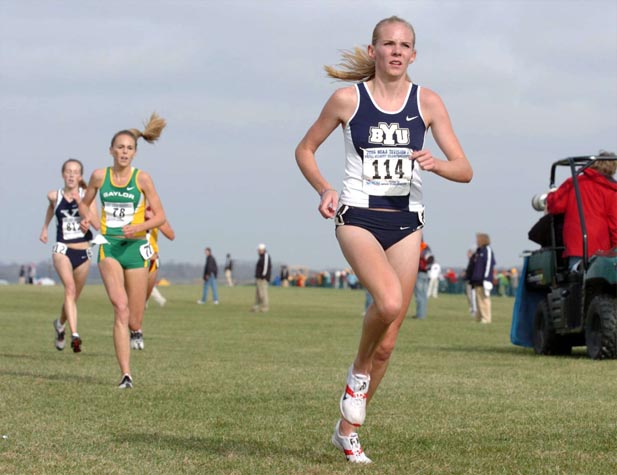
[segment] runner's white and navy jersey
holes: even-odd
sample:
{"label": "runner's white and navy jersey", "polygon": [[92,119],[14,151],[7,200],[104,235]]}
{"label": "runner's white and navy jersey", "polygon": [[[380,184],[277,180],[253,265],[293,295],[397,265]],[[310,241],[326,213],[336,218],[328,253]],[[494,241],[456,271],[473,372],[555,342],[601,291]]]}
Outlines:
{"label": "runner's white and navy jersey", "polygon": [[379,208],[419,212],[423,211],[421,180],[418,167],[410,158],[411,152],[423,149],[427,129],[421,111],[419,98],[421,87],[410,83],[409,90],[404,104],[400,110],[392,112],[383,111],[374,101],[365,83],[355,84],[358,97],[357,108],[344,129],[346,158],[345,175],[339,203],[350,206],[364,208]]}
{"label": "runner's white and navy jersey", "polygon": [[[63,243],[74,243],[87,242],[92,239],[92,234],[89,229],[85,234],[80,230],[81,218],[78,211],[78,203],[74,200],[69,203],[64,196],[63,189],[59,188],[57,193],[57,197],[54,212],[56,218],[57,224],[56,241]],[[85,190],[79,187],[79,192],[82,199],[85,194]]]}

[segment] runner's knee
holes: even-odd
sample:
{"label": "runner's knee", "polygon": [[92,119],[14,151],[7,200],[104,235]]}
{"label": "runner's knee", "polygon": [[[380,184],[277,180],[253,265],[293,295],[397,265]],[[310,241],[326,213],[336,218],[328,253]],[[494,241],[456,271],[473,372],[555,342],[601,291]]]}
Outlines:
{"label": "runner's knee", "polygon": [[111,302],[114,309],[115,320],[123,325],[128,325],[130,312],[129,313],[129,309],[128,302],[123,301],[119,302]]}
{"label": "runner's knee", "polygon": [[68,300],[75,300],[77,291],[76,292],[76,287],[75,283],[67,283],[65,286],[65,298]]}
{"label": "runner's knee", "polygon": [[402,302],[400,297],[389,296],[385,298],[375,302],[376,307],[378,311],[379,317],[384,323],[389,324],[393,322],[399,315],[401,311],[402,306]]}

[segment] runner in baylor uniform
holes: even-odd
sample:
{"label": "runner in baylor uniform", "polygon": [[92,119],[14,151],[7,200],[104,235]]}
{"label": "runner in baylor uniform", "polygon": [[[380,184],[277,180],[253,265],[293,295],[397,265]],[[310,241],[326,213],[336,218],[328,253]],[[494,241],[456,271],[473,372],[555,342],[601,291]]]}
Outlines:
{"label": "runner in baylor uniform", "polygon": [[95,203],[92,203],[88,219],[81,219],[78,210],[78,204],[71,196],[75,192],[83,196],[86,186],[82,178],[83,172],[83,165],[79,160],[69,159],[62,165],[62,174],[64,181],[64,187],[57,190],[50,191],[47,196],[49,202],[40,239],[44,243],[48,243],[48,227],[54,215],[57,221],[56,242],[52,250],[52,258],[54,267],[64,286],[64,300],[59,320],[55,319],[53,323],[55,334],[55,347],[59,350],[63,350],[65,346],[65,323],[68,322],[71,333],[71,347],[75,353],[80,352],[82,342],[77,329],[77,301],[86,281],[89,272],[91,255],[89,242],[92,238],[92,234],[89,228],[91,223],[98,230],[98,219]]}
{"label": "runner in baylor uniform", "polygon": [[[159,259],[158,234],[160,230],[169,240],[175,240],[175,232],[167,220],[160,228],[154,228],[148,231],[147,238],[152,248],[153,255],[150,260],[148,278],[148,285],[146,297],[146,304],[151,296],[158,302],[160,306],[164,306],[166,299],[161,295],[156,286],[156,282],[159,268]],[[143,350],[145,347],[142,328],[143,318],[142,312],[142,321],[137,321],[132,318],[129,325],[130,329],[130,343],[132,349]],[[152,218],[152,212],[150,206],[147,206],[145,212],[145,219],[148,220]]]}
{"label": "runner in baylor uniform", "polygon": [[[129,325],[133,322],[141,322],[145,306],[148,277],[149,260],[152,256],[152,249],[146,238],[147,230],[163,225],[166,220],[164,211],[150,175],[131,166],[137,151],[137,142],[140,137],[151,143],[158,139],[166,124],[163,119],[153,113],[143,132],[136,129],[118,131],[112,138],[110,152],[113,158],[113,167],[94,170],[85,194],[80,203],[80,213],[84,215],[98,192],[102,203],[101,234],[105,241],[99,246],[98,264],[107,293],[114,310],[113,336],[116,355],[122,375],[119,388],[131,388],[133,384],[130,367]],[[152,208],[152,218],[146,221],[144,217],[146,199]]]}
{"label": "runner in baylor uniform", "polygon": [[[355,359],[349,368],[346,387],[340,399],[341,418],[336,424],[331,441],[352,463],[370,463],[360,444],[356,429],[364,423],[367,403],[373,396],[384,375],[409,304],[417,275],[424,210],[421,188],[420,171],[428,171],[453,181],[468,182],[472,176],[472,169],[454,133],[444,104],[436,93],[413,84],[407,75],[407,68],[415,59],[415,32],[410,24],[397,16],[380,21],[375,27],[371,45],[365,50],[358,48],[343,55],[343,71],[328,66],[327,71],[332,78],[360,83],[336,90],[324,107],[320,116],[297,147],[296,159],[303,174],[320,196],[319,210],[324,218],[336,218],[336,235],[343,253],[362,283],[374,298],[365,315],[360,342]],[[314,153],[339,124],[343,129],[346,151],[345,175],[340,201],[337,192],[320,173]],[[447,160],[435,158],[424,146],[424,137],[428,127]]]}

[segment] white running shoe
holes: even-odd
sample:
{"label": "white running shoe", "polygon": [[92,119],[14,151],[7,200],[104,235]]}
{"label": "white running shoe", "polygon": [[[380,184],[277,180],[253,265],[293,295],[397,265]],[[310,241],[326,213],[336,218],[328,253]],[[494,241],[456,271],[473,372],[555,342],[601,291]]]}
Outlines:
{"label": "white running shoe", "polygon": [[353,364],[349,370],[347,378],[347,384],[340,401],[340,411],[344,419],[356,427],[360,427],[364,422],[366,414],[367,393],[369,388],[370,381],[370,377],[365,375],[352,374]]}
{"label": "white running shoe", "polygon": [[129,389],[133,388],[133,381],[131,376],[127,374],[124,374],[120,383],[118,387],[120,389]]}
{"label": "white running shoe", "polygon": [[143,333],[140,331],[131,331],[130,334],[130,338],[131,348],[137,350],[143,350],[145,346],[144,344],[143,337]]}
{"label": "white running shoe", "polygon": [[55,319],[53,322],[55,333],[55,346],[57,350],[62,351],[65,347],[66,342],[65,337],[65,331],[60,323],[59,319]]}
{"label": "white running shoe", "polygon": [[137,349],[140,350],[144,350],[145,346],[143,337],[143,333],[140,331],[138,332],[137,343]]}
{"label": "white running shoe", "polygon": [[368,464],[373,463],[371,459],[367,457],[362,448],[357,433],[352,433],[348,436],[344,436],[340,434],[340,426],[341,420],[339,420],[336,425],[331,440],[334,446],[344,452],[346,458],[349,462],[361,464]]}

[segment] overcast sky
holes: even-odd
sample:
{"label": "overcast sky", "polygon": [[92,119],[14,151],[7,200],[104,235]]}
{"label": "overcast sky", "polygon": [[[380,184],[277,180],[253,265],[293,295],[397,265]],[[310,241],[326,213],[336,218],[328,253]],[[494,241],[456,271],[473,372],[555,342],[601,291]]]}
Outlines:
{"label": "overcast sky", "polygon": [[[334,236],[333,221],[326,221],[317,213],[318,198],[295,164],[294,149],[338,84],[326,78],[321,66],[338,63],[340,50],[369,43],[374,23],[395,13],[411,22],[416,30],[417,60],[408,70],[413,81],[440,93],[451,116],[454,128],[475,172],[471,184],[456,184],[423,172],[427,222],[425,237],[442,265],[462,266],[478,231],[490,233],[499,266],[520,264],[519,253],[535,246],[526,239],[528,228],[541,216],[530,207],[531,196],[548,188],[550,163],[559,158],[617,149],[617,1],[602,1],[333,1],[54,1],[0,0],[0,262],[30,262],[48,258],[51,246],[38,242],[47,204],[45,193],[62,185],[60,166],[68,156],[83,160],[88,178],[93,169],[111,165],[108,149],[111,136],[120,129],[138,127],[155,110],[169,122],[156,146],[141,142],[134,165],[151,173],[177,237],[175,242],[161,242],[162,261],[201,262],[207,244],[221,262],[228,251],[236,258],[254,260],[257,243],[266,242],[275,261],[321,268],[346,266]],[[344,164],[342,132],[338,130],[322,147],[316,157],[324,175],[340,190]],[[432,139],[426,147],[443,158]]]}

